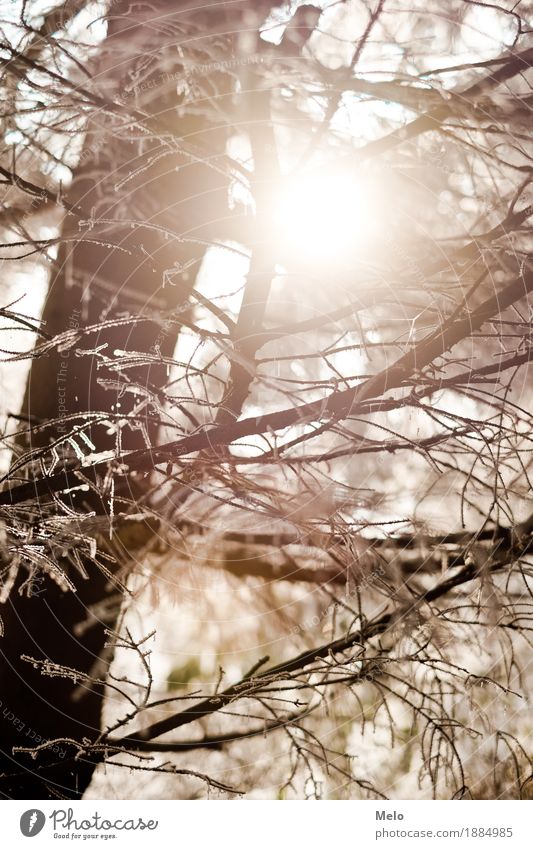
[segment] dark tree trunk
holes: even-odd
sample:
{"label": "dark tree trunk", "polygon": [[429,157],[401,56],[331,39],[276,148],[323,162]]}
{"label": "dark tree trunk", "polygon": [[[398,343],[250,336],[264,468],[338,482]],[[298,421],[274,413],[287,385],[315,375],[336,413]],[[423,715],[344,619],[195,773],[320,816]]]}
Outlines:
{"label": "dark tree trunk", "polygon": [[[94,617],[92,627],[81,627],[90,609],[112,599],[117,590],[92,562],[86,562],[89,579],[84,579],[65,563],[77,592],[64,592],[47,578],[34,594],[19,593],[22,577],[2,611],[6,634],[0,642],[1,711],[0,796],[7,798],[79,798],[88,786],[95,765],[72,757],[76,750],[64,744],[40,753],[35,760],[25,753],[13,753],[13,748],[61,737],[74,739],[95,738],[100,729],[103,686],[43,675],[39,668],[21,659],[21,654],[50,661],[89,674],[103,653],[106,627],[114,627],[120,604],[119,598],[110,619],[100,621]],[[113,131],[113,122],[109,134],[91,127],[68,200],[83,208],[87,219],[144,219],[202,239],[225,236],[216,223],[227,217],[227,183],[225,177],[201,163],[184,165],[180,155],[149,158],[163,148],[155,136],[142,142],[125,140],[125,133]],[[110,227],[108,240],[122,249],[87,242],[64,244],[59,253],[43,315],[47,332],[53,335],[78,325],[87,326],[127,311],[136,315],[172,310],[182,301],[185,289],[193,285],[197,264],[178,280],[178,287],[163,286],[164,270],[201,259],[205,247],[162,237],[155,229],[131,227],[126,221],[122,227]],[[39,422],[88,411],[131,413],[134,395],[101,385],[101,379],[116,380],[117,375],[97,365],[95,356],[76,356],[74,351],[53,353],[33,362],[24,405],[26,413]],[[151,50],[150,29],[132,25],[132,5],[127,1],[115,7],[104,49],[104,66],[98,78],[99,85],[120,94],[122,83],[144,49]],[[134,326],[116,327],[96,333],[81,344],[89,349],[104,345],[109,356],[117,349],[148,352],[159,347],[163,355],[171,355],[176,343],[176,329],[162,331],[161,323],[150,321]],[[174,132],[223,155],[225,131],[212,131],[203,117],[177,117],[175,87],[154,86],[149,109],[162,125],[175,123]],[[156,411],[149,403],[143,413],[143,427],[123,429],[123,448],[143,447],[146,438],[156,440]],[[167,367],[157,364],[128,373],[131,379],[153,391],[165,383]],[[80,513],[90,509],[104,516],[108,506],[96,496],[72,492],[69,503]],[[109,425],[91,427],[90,437],[98,451],[114,447],[116,437],[108,435]],[[32,445],[43,445],[69,430],[70,424],[59,422],[56,426],[32,435]],[[142,172],[115,193],[113,186],[139,167]],[[112,63],[118,46],[121,58],[129,41],[133,46],[129,60]],[[126,481],[123,491],[115,494],[134,499],[131,481]],[[154,79],[161,73],[159,64],[154,66]]]}

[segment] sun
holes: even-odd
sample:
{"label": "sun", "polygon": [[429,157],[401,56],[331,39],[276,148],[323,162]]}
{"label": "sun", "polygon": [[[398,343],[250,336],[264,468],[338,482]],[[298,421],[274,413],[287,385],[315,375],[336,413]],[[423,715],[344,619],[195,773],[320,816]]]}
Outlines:
{"label": "sun", "polygon": [[376,224],[372,192],[365,178],[355,174],[333,169],[320,171],[287,178],[272,207],[277,233],[284,246],[295,259],[306,259],[314,263],[344,265],[373,238]]}

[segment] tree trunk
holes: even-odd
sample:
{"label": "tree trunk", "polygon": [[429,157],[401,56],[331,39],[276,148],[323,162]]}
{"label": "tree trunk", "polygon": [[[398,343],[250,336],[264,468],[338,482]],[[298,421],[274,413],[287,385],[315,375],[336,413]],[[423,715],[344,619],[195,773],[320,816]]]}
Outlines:
{"label": "tree trunk", "polygon": [[[139,140],[138,127],[132,127],[130,143],[124,131],[90,128],[68,200],[82,209],[88,221],[125,219],[122,225],[110,227],[109,241],[121,248],[87,241],[62,245],[52,277],[43,316],[47,332],[52,335],[79,326],[91,325],[127,312],[138,315],[171,310],[184,300],[184,292],[193,285],[196,269],[204,251],[203,240],[213,237],[220,221],[227,217],[227,179],[201,162],[184,165],[179,153],[158,158],[164,147],[156,136]],[[64,592],[47,578],[27,593],[21,576],[2,612],[6,634],[0,642],[1,720],[0,795],[5,798],[80,798],[89,783],[95,765],[72,757],[76,750],[63,743],[40,753],[34,761],[27,753],[13,753],[13,747],[33,745],[56,738],[94,738],[99,732],[104,687],[42,674],[39,667],[21,659],[21,655],[46,660],[89,674],[104,651],[105,628],[114,626],[121,602],[111,603],[117,589],[92,562],[85,562],[89,579],[82,579],[70,564],[61,563],[76,586],[76,592]],[[77,356],[71,349],[34,360],[23,407],[33,421],[58,420],[55,426],[31,435],[32,445],[45,445],[71,429],[64,416],[87,412],[132,413],[136,397],[108,384],[118,376],[104,367],[97,370],[95,356]],[[153,48],[154,31],[144,26],[143,13],[126,1],[114,6],[97,78],[99,89],[119,93],[140,56]],[[154,320],[140,324],[114,327],[96,333],[80,344],[93,349],[105,344],[103,353],[112,356],[116,349],[173,355],[177,332]],[[175,85],[153,85],[150,102],[142,106],[164,126],[175,123],[173,131],[181,137],[194,136],[194,143],[224,154],[225,131],[213,130],[203,116],[177,117]],[[123,428],[122,448],[136,448],[156,439],[158,411],[149,403],[134,427]],[[167,366],[157,363],[130,371],[128,377],[150,392],[162,386],[167,378]],[[98,495],[76,492],[69,495],[69,505],[81,513],[91,510],[104,517],[109,506]],[[186,232],[202,241],[194,244],[166,238],[154,228],[131,226],[128,219],[170,227],[177,233]],[[97,451],[115,447],[116,441],[108,423],[87,431]],[[193,270],[180,275],[177,287],[163,285],[165,271],[177,263]],[[81,627],[93,605],[103,606],[112,610],[105,622],[93,617],[92,627]],[[131,481],[114,495],[135,499]],[[114,186],[138,168],[140,172],[115,193]],[[157,81],[161,76],[161,50],[151,77]],[[128,62],[116,61],[117,51],[128,54]],[[100,115],[100,127],[108,122]]]}

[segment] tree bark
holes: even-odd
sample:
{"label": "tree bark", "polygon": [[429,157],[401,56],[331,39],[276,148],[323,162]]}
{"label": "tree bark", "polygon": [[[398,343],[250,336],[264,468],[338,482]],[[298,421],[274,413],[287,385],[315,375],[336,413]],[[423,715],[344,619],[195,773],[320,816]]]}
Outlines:
{"label": "tree bark", "polygon": [[[103,219],[134,218],[200,239],[199,243],[167,239],[155,227],[131,227],[128,221],[110,228],[109,240],[63,243],[51,279],[43,316],[47,333],[53,335],[77,326],[90,325],[126,312],[138,315],[175,309],[194,284],[194,275],[205,249],[204,241],[213,237],[227,215],[227,179],[200,160],[184,165],[178,152],[158,158],[164,147],[156,132],[140,141],[127,139],[124,132],[95,129],[91,126],[67,201],[81,209],[90,226]],[[95,764],[74,760],[64,748],[40,752],[36,759],[12,749],[62,737],[93,738],[99,733],[104,685],[83,682],[104,652],[105,628],[114,626],[121,603],[111,604],[117,589],[87,557],[88,579],[83,579],[66,562],[61,564],[77,587],[75,592],[64,592],[48,579],[28,596],[21,576],[2,612],[6,634],[0,641],[1,710],[0,798],[80,798],[90,782]],[[45,445],[70,430],[64,416],[98,411],[130,415],[136,402],[133,395],[102,384],[101,379],[117,379],[104,368],[97,370],[94,356],[77,356],[72,352],[56,352],[33,361],[23,411],[34,421],[58,420],[55,426],[31,435],[32,446]],[[140,54],[154,49],[154,34],[144,17],[155,13],[126,1],[113,5],[101,61],[95,75],[99,88],[119,95]],[[159,124],[223,156],[226,130],[213,129],[203,116],[177,117],[175,87],[158,85],[161,67],[155,60],[149,110]],[[176,341],[175,324],[169,329],[156,320],[137,325],[108,328],[92,337],[91,347],[106,346],[103,351],[128,350],[172,355]],[[158,412],[148,403],[138,427],[123,429],[122,448],[142,448],[156,440]],[[158,363],[129,372],[129,377],[150,392],[162,386],[167,378],[167,366]],[[82,680],[43,675],[38,667],[20,658],[23,654],[80,671]],[[69,496],[70,506],[81,513],[91,510],[105,516],[109,506],[97,495],[75,492]],[[98,452],[116,446],[108,425],[94,425],[88,433]],[[194,269],[179,276],[178,286],[163,286],[165,271],[176,264]],[[105,621],[93,616],[93,627],[81,628],[89,609],[106,605],[112,611]],[[116,193],[113,187],[139,168],[139,172]],[[114,495],[135,499],[135,493],[126,488]],[[177,11],[174,4],[162,3],[160,9]],[[106,127],[108,118],[100,116],[100,125]],[[132,139],[140,134],[132,124]]]}

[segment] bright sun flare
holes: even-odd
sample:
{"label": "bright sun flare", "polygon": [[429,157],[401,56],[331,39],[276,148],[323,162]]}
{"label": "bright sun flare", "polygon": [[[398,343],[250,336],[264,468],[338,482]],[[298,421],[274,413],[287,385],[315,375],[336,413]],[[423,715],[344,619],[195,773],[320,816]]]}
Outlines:
{"label": "bright sun flare", "polygon": [[370,238],[373,227],[373,216],[370,192],[363,178],[358,179],[355,175],[336,172],[323,172],[319,174],[304,175],[290,181],[275,204],[275,213],[282,240],[288,245],[291,252],[298,256],[304,256],[315,262],[346,262],[354,251]]}

